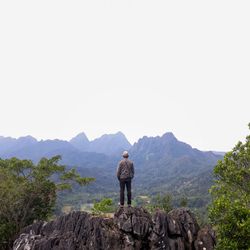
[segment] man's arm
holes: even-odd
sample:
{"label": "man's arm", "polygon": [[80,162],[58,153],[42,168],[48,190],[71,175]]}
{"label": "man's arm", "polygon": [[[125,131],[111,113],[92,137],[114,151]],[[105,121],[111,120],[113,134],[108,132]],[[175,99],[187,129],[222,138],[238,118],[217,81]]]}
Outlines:
{"label": "man's arm", "polygon": [[134,165],[132,161],[131,169],[132,175],[132,179],[134,176]]}
{"label": "man's arm", "polygon": [[121,170],[121,165],[119,162],[117,169],[117,176],[118,180],[120,180]]}

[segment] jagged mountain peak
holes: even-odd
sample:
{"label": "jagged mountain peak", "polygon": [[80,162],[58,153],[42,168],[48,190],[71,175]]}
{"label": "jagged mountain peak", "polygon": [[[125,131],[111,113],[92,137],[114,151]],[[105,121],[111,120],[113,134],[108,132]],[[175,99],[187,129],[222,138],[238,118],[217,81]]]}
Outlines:
{"label": "jagged mountain peak", "polygon": [[120,131],[116,132],[118,133],[109,134],[105,134],[91,141],[89,141],[89,140],[85,134],[86,133],[81,133],[76,136],[69,141],[71,145],[72,145],[76,148],[81,151],[87,152],[91,152],[102,153],[108,155],[112,155],[119,154],[120,156],[121,151],[126,150],[128,150],[131,146],[131,145],[124,134]]}
{"label": "jagged mountain peak", "polygon": [[166,140],[173,141],[177,141],[177,139],[173,133],[171,132],[167,132],[163,134],[161,138]]}
{"label": "jagged mountain peak", "polygon": [[131,148],[131,145],[124,134],[121,132],[116,132],[118,133],[110,134],[105,134],[100,137],[95,139],[96,140],[91,141],[89,150],[94,152],[103,153],[110,155],[114,155],[119,154],[124,150],[127,150]]}
{"label": "jagged mountain peak", "polygon": [[208,154],[193,148],[188,144],[178,140],[172,132],[167,132],[161,136],[151,137],[147,137],[145,136],[138,141],[138,142],[134,144],[130,151],[131,155],[133,156],[135,160],[139,162],[142,166],[147,164],[150,161],[156,165],[156,162],[160,161],[159,166],[163,166],[169,161],[182,161],[186,164],[188,161],[195,162],[199,161],[202,166],[202,162],[209,162],[213,163],[217,158],[216,156],[210,153]]}
{"label": "jagged mountain peak", "polygon": [[84,132],[82,132],[80,133],[74,137],[69,141],[74,147],[81,151],[87,151],[89,149],[89,145],[90,143],[88,138]]}
{"label": "jagged mountain peak", "polygon": [[78,134],[70,140],[70,142],[74,141],[78,141],[82,140],[85,141],[89,141],[88,137],[87,136],[84,132],[82,132]]}
{"label": "jagged mountain peak", "polygon": [[174,135],[172,132],[168,132],[166,133],[165,133],[161,136],[153,136],[147,137],[149,136],[144,136],[137,141],[139,142],[137,142],[133,145],[137,147],[140,146],[146,146],[153,147],[157,145],[157,144],[163,146],[161,145],[170,144],[173,142],[176,143],[180,142],[181,143]]}

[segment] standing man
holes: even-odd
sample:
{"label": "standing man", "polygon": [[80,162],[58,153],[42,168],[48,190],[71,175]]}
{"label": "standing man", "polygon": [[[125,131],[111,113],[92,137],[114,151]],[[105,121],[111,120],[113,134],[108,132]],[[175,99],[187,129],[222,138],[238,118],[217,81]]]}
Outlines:
{"label": "standing man", "polygon": [[126,185],[127,193],[127,203],[130,208],[131,204],[131,183],[132,179],[134,176],[134,167],[133,162],[128,159],[129,155],[127,151],[124,151],[122,155],[123,157],[123,159],[119,162],[117,170],[117,177],[120,183],[120,205],[123,209],[124,205],[124,197],[125,187]]}

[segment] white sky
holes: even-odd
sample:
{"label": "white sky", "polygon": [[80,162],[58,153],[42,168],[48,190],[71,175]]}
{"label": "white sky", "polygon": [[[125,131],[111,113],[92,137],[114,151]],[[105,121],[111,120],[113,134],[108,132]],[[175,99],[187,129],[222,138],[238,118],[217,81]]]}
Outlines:
{"label": "white sky", "polygon": [[0,135],[17,137],[30,134],[40,139],[54,138],[69,139],[83,130],[91,140],[105,133],[122,131],[132,143],[144,135],[154,136],[171,130],[177,138],[203,150],[229,150],[249,133],[247,125],[250,121],[250,1],[201,1],[162,1],[158,0],[104,1],[52,1],[0,1]]}

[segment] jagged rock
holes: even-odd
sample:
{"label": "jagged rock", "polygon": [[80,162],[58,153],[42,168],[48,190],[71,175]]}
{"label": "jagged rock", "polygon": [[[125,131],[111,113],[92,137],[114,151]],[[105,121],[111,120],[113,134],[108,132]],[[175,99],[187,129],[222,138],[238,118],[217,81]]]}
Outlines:
{"label": "jagged rock", "polygon": [[[180,229],[176,230],[176,234],[181,236],[184,237],[184,242],[185,248],[183,249],[193,249],[195,239],[196,239],[199,229],[199,227],[194,215],[193,215],[189,209],[185,208],[179,208],[181,209],[176,209],[171,211],[168,215],[169,215],[170,220],[172,220],[175,225],[179,224],[179,228]],[[172,228],[173,230],[178,227],[176,227],[176,226]],[[171,226],[171,223],[169,223],[169,226]]]}
{"label": "jagged rock", "polygon": [[167,214],[162,211],[158,211],[152,216],[144,208],[126,208],[122,209],[118,209],[113,218],[106,218],[91,215],[85,212],[73,212],[67,215],[62,216],[51,222],[38,222],[23,229],[20,233],[14,244],[13,250],[76,250],[80,249],[85,250],[100,250],[104,249],[117,250],[121,249],[130,250],[145,250],[149,249],[156,250],[194,250],[203,250],[200,246],[206,247],[206,250],[213,250],[213,245],[211,244],[212,234],[208,229],[200,230],[198,234],[199,228],[194,216],[188,209],[183,208],[174,210]]}
{"label": "jagged rock", "polygon": [[123,234],[124,238],[126,239],[124,245],[124,249],[149,249],[149,244],[148,237],[150,234],[152,230],[153,223],[151,217],[151,216],[145,209],[141,208],[136,208],[130,207],[128,208],[124,207],[126,208],[121,208],[115,213],[114,217],[114,221]]}
{"label": "jagged rock", "polygon": [[198,233],[199,227],[194,216],[189,209],[183,208],[173,210],[167,214],[162,211],[158,211],[154,214],[153,219],[154,223],[153,232],[151,236],[151,249],[164,249],[173,250],[177,249],[179,250],[190,249],[194,249],[194,242]]}
{"label": "jagged rock", "polygon": [[26,228],[22,232],[22,238],[17,240],[14,244],[14,250],[38,249],[42,250],[57,249],[63,250],[84,249],[119,249],[121,245],[120,231],[111,219],[96,217],[84,212],[74,212],[67,215],[62,216],[55,220],[47,223],[37,223]]}
{"label": "jagged rock", "polygon": [[121,208],[116,212],[114,216],[114,220],[117,224],[119,228],[120,229],[124,231],[124,232],[131,233],[142,239],[146,237],[151,231],[153,223],[151,217],[151,216],[145,209],[141,208],[136,208],[128,207],[130,208],[125,208],[121,209]]}
{"label": "jagged rock", "polygon": [[195,245],[195,250],[209,250],[214,248],[216,243],[216,239],[215,232],[210,226],[207,226],[203,228],[198,232],[197,240],[196,238]]}

